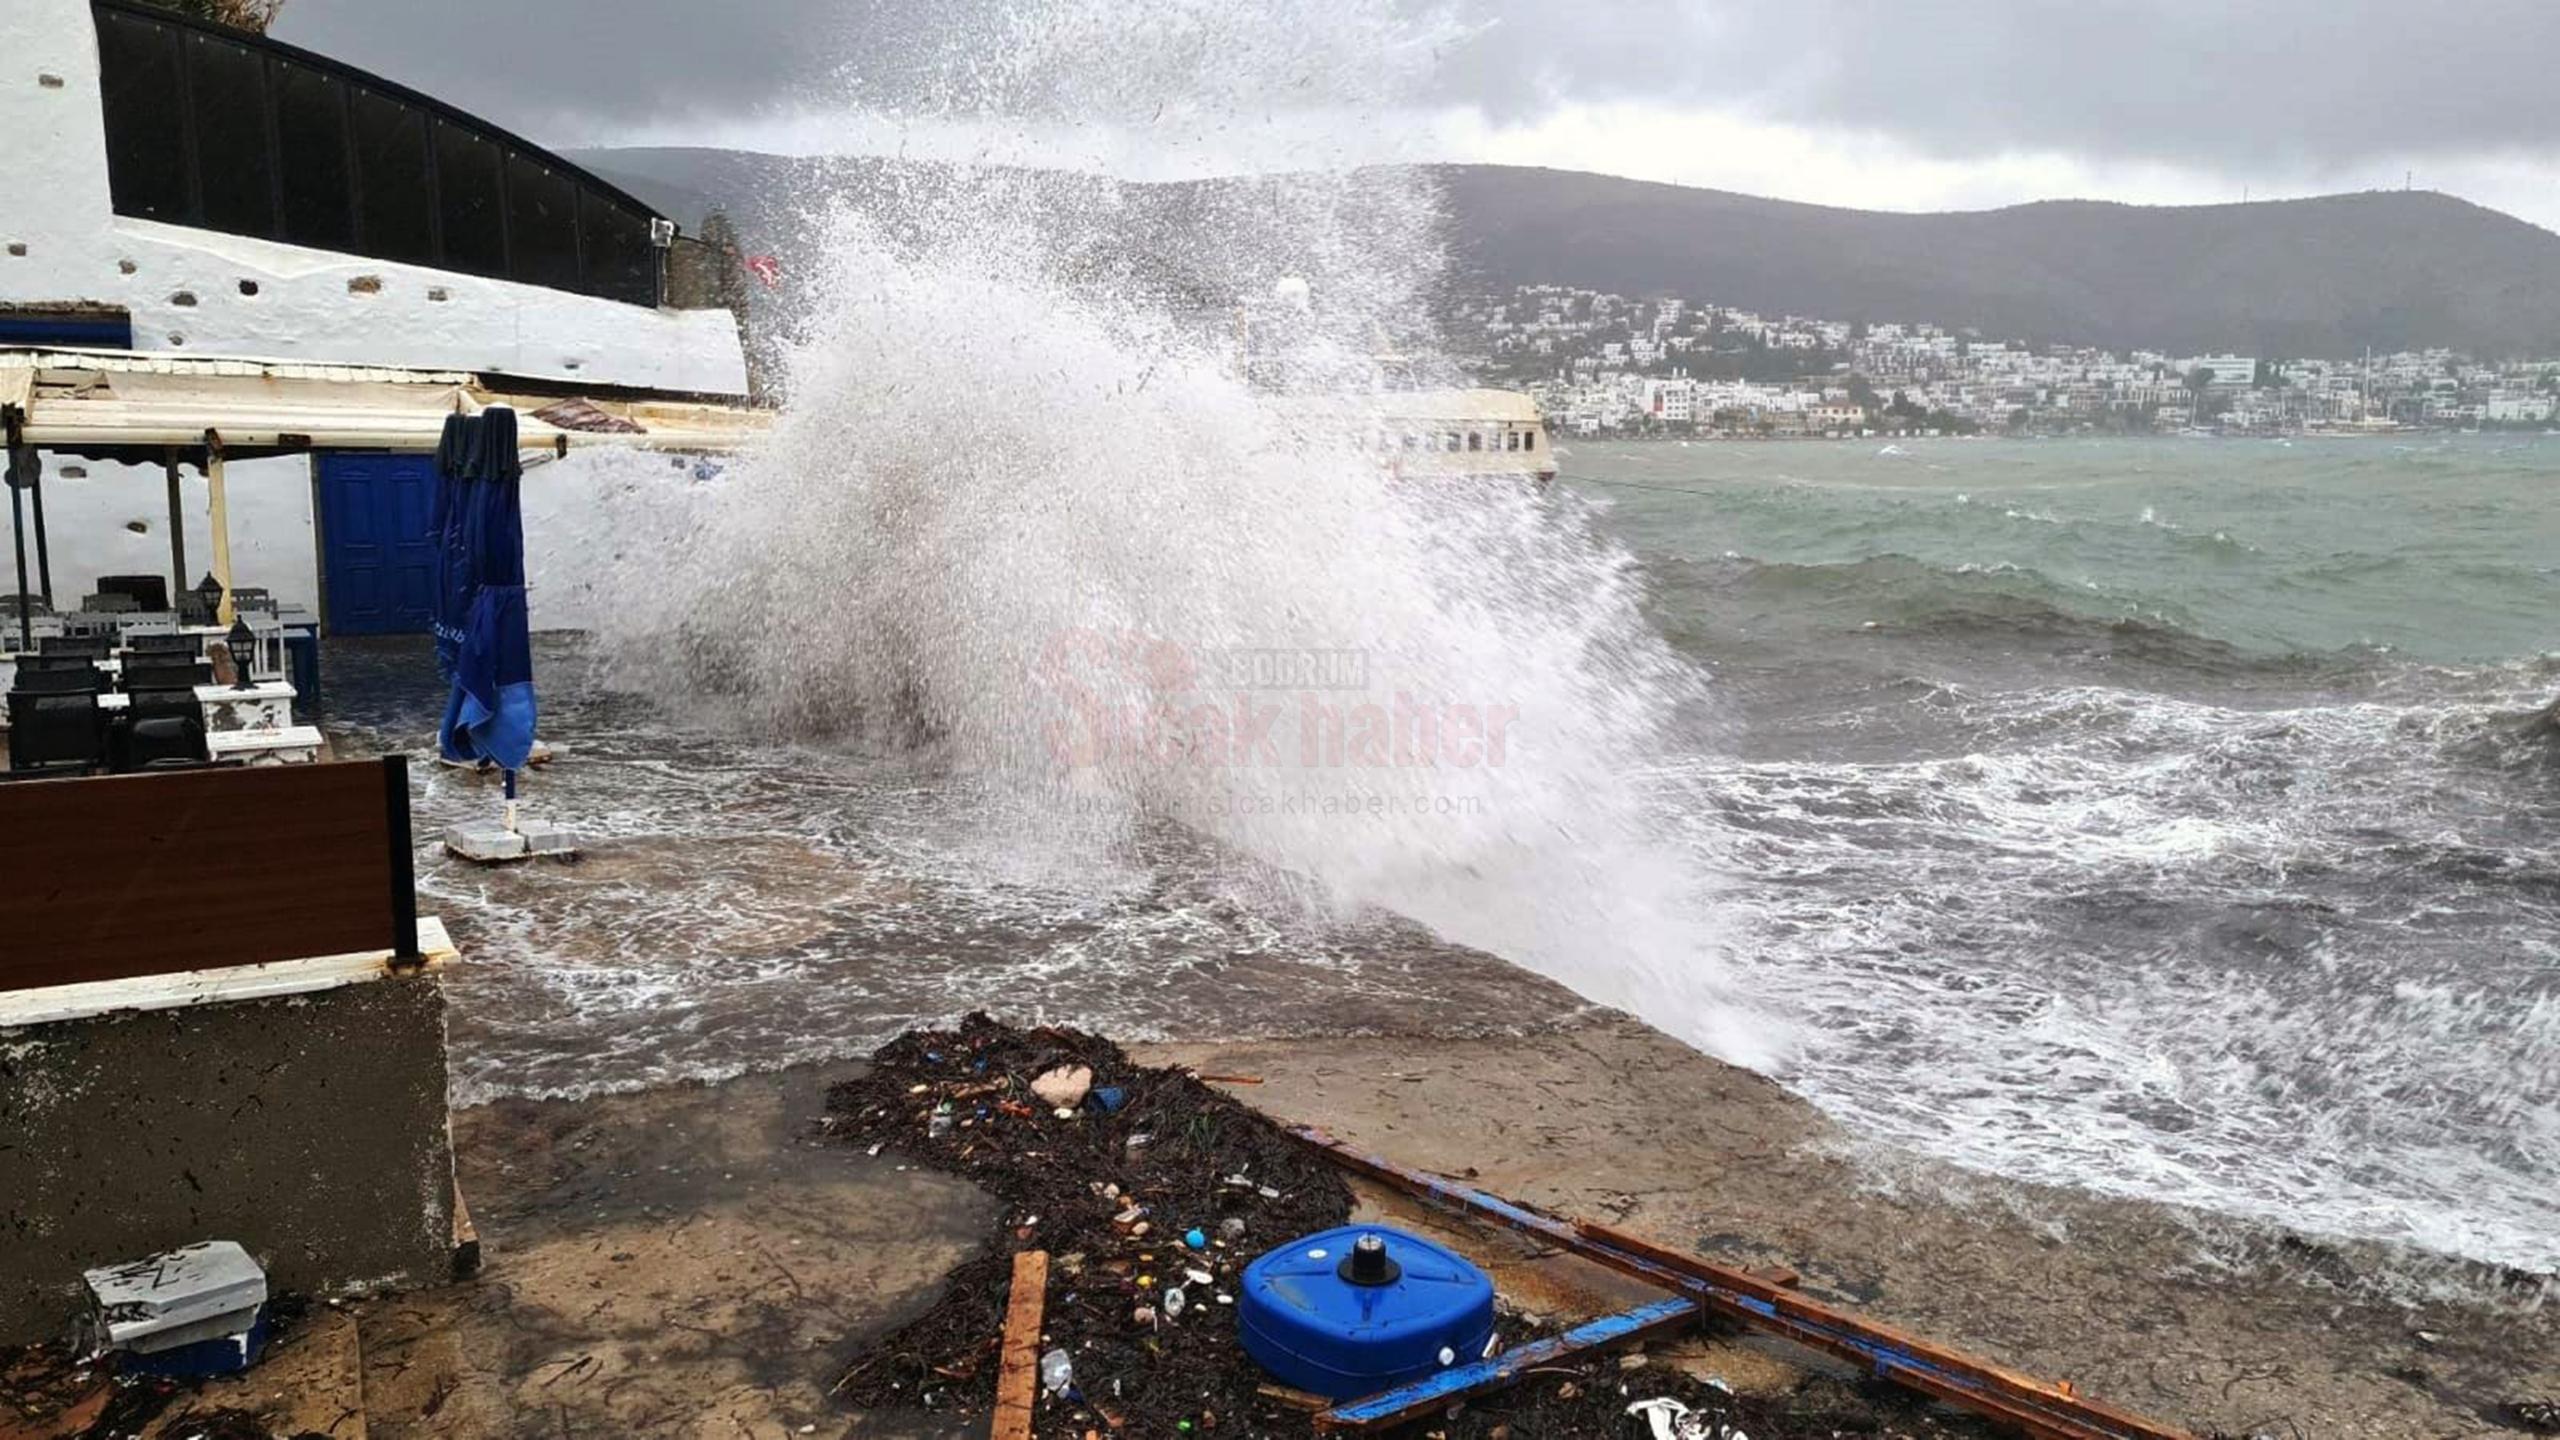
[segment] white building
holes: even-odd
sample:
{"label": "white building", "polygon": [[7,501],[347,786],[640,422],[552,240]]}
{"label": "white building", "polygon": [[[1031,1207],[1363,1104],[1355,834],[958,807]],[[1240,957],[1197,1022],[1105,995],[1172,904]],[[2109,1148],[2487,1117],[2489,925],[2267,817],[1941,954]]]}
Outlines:
{"label": "white building", "polygon": [[[72,347],[447,369],[605,394],[743,398],[748,384],[740,337],[727,311],[678,311],[665,304],[666,255],[674,227],[645,204],[533,144],[398,84],[289,45],[209,25],[131,0],[7,0],[0,8],[0,133],[11,137],[0,185],[0,346]],[[406,629],[411,572],[339,576],[329,514],[366,527],[406,528],[414,517],[390,493],[415,466],[353,466],[325,452],[228,465],[237,578],[354,628]],[[161,469],[56,453],[43,483],[58,608],[72,608],[98,575],[169,570],[168,511],[180,512],[190,568],[204,569],[207,498],[202,476],[172,481],[164,510]],[[381,586],[397,614],[359,619],[330,603]],[[527,532],[533,535],[559,486],[526,486]]]}
{"label": "white building", "polygon": [[2201,368],[2211,375],[2210,384],[2216,387],[2242,388],[2255,384],[2258,363],[2254,357],[2221,354],[2198,356],[2178,362],[2178,373],[2182,378]]}

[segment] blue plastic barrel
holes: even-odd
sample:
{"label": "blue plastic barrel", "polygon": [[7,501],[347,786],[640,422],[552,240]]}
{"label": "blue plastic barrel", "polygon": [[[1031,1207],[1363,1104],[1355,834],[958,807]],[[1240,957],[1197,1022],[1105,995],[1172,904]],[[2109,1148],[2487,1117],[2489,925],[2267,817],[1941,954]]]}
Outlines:
{"label": "blue plastic barrel", "polygon": [[1483,1355],[1494,1325],[1494,1288],[1488,1276],[1462,1257],[1422,1237],[1378,1226],[1349,1226],[1297,1240],[1252,1262],[1245,1271],[1238,1310],[1242,1344],[1253,1358],[1283,1384],[1335,1399],[1355,1398],[1387,1390]]}

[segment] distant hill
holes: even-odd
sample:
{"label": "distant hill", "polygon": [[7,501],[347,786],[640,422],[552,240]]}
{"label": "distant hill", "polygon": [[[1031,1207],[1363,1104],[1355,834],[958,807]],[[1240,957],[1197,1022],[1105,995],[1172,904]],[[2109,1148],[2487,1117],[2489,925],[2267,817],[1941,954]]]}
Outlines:
{"label": "distant hill", "polygon": [[[1459,164],[1429,168],[1444,192],[1454,252],[1466,277],[1487,289],[1550,282],[1639,295],[1679,295],[1773,313],[1977,327],[1987,335],[2188,353],[2219,349],[2286,357],[2447,346],[2485,356],[2560,354],[2560,235],[2441,193],[2388,191],[2230,205],[2162,207],[2060,200],[1979,212],[1920,214],[1850,210],[1567,171]],[[898,162],[801,160],[716,150],[591,150],[577,158],[690,224],[714,202],[726,206],[745,233],[786,251],[801,243],[792,196],[832,176],[877,171]],[[1133,215],[1180,213],[1207,192],[1250,181],[1126,186]]]}

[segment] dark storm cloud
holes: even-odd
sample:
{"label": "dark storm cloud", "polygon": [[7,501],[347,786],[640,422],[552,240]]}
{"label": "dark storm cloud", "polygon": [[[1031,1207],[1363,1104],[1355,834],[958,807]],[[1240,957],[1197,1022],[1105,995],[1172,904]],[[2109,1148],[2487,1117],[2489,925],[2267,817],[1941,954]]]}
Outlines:
{"label": "dark storm cloud", "polygon": [[[2560,91],[2548,74],[2560,46],[2560,6],[2532,0],[2425,7],[2402,0],[2257,0],[2244,4],[2111,0],[1896,0],[1462,0],[1455,8],[1470,30],[1446,51],[1431,101],[1479,105],[1502,120],[1528,120],[1568,100],[1655,102],[1746,111],[1771,120],[1875,130],[1931,153],[1959,157],[2020,148],[2228,169],[2257,164],[2341,166],[2383,154],[2517,152],[2560,142]],[[595,139],[646,117],[734,115],[860,92],[882,102],[904,100],[940,32],[970,33],[996,0],[295,0],[277,33],[546,134]],[[1391,0],[1419,12],[1431,0]]]}

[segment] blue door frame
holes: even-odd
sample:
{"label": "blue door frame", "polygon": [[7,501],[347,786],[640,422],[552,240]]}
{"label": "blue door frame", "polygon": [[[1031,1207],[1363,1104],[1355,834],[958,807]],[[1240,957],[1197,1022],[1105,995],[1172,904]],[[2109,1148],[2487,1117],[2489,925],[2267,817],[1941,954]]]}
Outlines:
{"label": "blue door frame", "polygon": [[425,633],[431,628],[433,598],[434,547],[431,529],[435,480],[432,456],[324,453],[318,459],[318,492],[323,554],[324,621],[330,633],[345,635]]}

